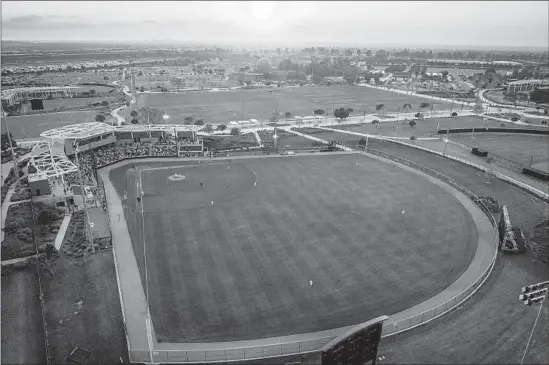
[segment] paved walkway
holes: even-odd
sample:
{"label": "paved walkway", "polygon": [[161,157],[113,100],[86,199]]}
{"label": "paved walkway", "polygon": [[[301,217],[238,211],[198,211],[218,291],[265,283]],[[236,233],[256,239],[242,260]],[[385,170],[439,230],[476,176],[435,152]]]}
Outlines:
{"label": "paved walkway", "polygon": [[[152,336],[153,356],[159,361],[166,361],[169,351],[170,361],[189,361],[193,354],[200,360],[200,354],[207,350],[213,351],[219,350],[250,348],[259,346],[262,354],[263,347],[273,344],[293,344],[300,341],[304,344],[311,341],[318,346],[321,340],[326,342],[351,327],[342,328],[312,333],[255,340],[211,343],[157,343],[153,328],[147,328],[146,320],[148,315],[148,310],[144,292],[129,235],[125,219],[118,219],[123,216],[122,204],[108,177],[109,171],[131,162],[124,161],[103,169],[99,173],[105,184],[105,190],[109,204],[108,208],[113,237],[113,241],[119,286],[132,361],[147,361],[150,349],[147,336]],[[491,265],[494,255],[497,236],[487,217],[468,197],[438,180],[412,168],[368,154],[367,158],[375,158],[393,164],[417,174],[422,175],[433,183],[439,185],[457,198],[471,213],[475,221],[479,235],[479,242],[473,262],[463,275],[446,290],[423,303],[396,314],[392,314],[386,325],[390,327],[399,321],[421,313],[447,301],[477,280]],[[292,158],[292,156],[261,156],[265,158]],[[141,162],[156,161],[160,160],[152,158]],[[317,140],[317,137],[307,136],[311,139]],[[255,158],[252,156],[241,156],[245,158]],[[184,159],[174,159],[174,161],[181,161]],[[310,351],[319,349],[314,347]]]}
{"label": "paved walkway", "polygon": [[56,249],[59,250],[62,244],[69,224],[73,213],[69,213],[64,216],[63,220],[58,232],[55,240],[55,244],[54,244]]}

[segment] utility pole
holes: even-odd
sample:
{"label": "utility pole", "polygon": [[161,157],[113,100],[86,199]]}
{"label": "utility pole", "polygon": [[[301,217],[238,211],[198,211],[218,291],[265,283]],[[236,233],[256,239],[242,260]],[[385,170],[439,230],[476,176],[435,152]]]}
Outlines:
{"label": "utility pole", "polygon": [[88,235],[89,241],[90,239],[92,249],[92,253],[95,253],[94,241],[91,229],[87,207],[86,199],[83,182],[81,170],[79,163],[78,155],[79,147],[79,143],[77,140],[73,145],[76,160],[76,164],[78,168],[78,172],[82,198],[85,212],[86,227]]}

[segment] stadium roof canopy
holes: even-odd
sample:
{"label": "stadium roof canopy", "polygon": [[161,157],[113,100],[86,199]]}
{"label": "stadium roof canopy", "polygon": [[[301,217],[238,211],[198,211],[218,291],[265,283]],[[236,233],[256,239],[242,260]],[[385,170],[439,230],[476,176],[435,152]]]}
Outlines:
{"label": "stadium roof canopy", "polygon": [[34,174],[30,174],[36,177],[49,178],[63,175],[71,172],[75,172],[78,170],[77,166],[70,161],[66,156],[62,145],[50,142],[40,142],[32,148],[29,164],[35,167],[38,171]]}
{"label": "stadium roof canopy", "polygon": [[173,132],[197,132],[205,126],[197,125],[163,124],[156,124],[144,125],[140,124],[132,125],[112,126],[108,124],[100,122],[88,122],[90,123],[85,123],[69,125],[49,130],[40,134],[41,137],[53,140],[78,139],[84,139],[102,135],[106,133],[117,132],[149,132],[162,131],[170,133]]}
{"label": "stadium roof canopy", "polygon": [[127,132],[145,132],[162,131],[169,132],[173,131],[182,132],[195,132],[200,130],[205,127],[202,125],[191,125],[169,124],[151,124],[147,125],[137,124],[131,124],[129,125],[116,126],[115,129],[116,131]]}
{"label": "stadium roof canopy", "polygon": [[44,132],[39,135],[42,137],[52,139],[57,139],[61,140],[70,139],[84,139],[104,134],[109,132],[113,132],[115,128],[105,123],[99,122],[88,122],[90,123],[85,123],[69,125],[49,130]]}

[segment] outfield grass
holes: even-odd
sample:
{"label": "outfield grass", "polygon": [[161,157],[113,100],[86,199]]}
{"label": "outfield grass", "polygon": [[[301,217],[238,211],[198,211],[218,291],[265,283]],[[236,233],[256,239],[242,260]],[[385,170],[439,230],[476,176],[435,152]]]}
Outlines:
{"label": "outfield grass", "polygon": [[[229,170],[226,162],[182,168],[144,172],[143,179],[149,298],[155,331],[160,342],[237,340],[313,331],[349,325],[384,314],[397,312],[428,299],[448,286],[462,274],[475,255],[477,236],[474,222],[461,204],[442,189],[398,167],[360,156],[322,156],[233,161]],[[141,276],[144,283],[144,259],[140,217],[135,208],[135,190],[136,172],[121,168],[110,173],[120,195],[128,191],[125,213]],[[182,183],[172,183],[166,178],[176,171],[188,177]]]}
{"label": "outfield grass", "polygon": [[68,112],[45,114],[39,114],[2,118],[2,130],[5,130],[6,126],[5,123],[8,123],[9,130],[15,138],[35,138],[39,137],[41,133],[50,129],[56,128],[68,125],[95,121],[95,117],[100,111],[87,111],[85,112]]}
{"label": "outfield grass", "polygon": [[526,165],[539,163],[549,161],[549,135],[536,135],[516,134],[494,133],[475,133],[474,137],[471,133],[463,134],[452,134],[451,138],[481,149]]}
{"label": "outfield grass", "polygon": [[[137,99],[137,107],[148,106],[165,110],[172,118],[173,123],[182,123],[185,116],[192,116],[198,118],[204,118],[206,122],[215,123],[225,123],[232,120],[267,119],[271,117],[276,108],[276,101],[274,95],[268,89],[214,92],[190,92],[175,94],[138,94]],[[289,112],[296,116],[311,116],[316,108],[323,109],[332,117],[332,107],[338,108],[342,107],[355,109],[354,115],[362,115],[364,110],[369,114],[376,113],[376,104],[384,104],[386,113],[394,112],[405,103],[410,103],[415,110],[425,99],[414,96],[398,94],[389,91],[357,86],[305,86],[307,87],[285,88],[278,98],[278,110],[283,114]],[[450,103],[435,101],[435,110],[450,109]],[[120,115],[128,116],[132,109],[126,109]]]}

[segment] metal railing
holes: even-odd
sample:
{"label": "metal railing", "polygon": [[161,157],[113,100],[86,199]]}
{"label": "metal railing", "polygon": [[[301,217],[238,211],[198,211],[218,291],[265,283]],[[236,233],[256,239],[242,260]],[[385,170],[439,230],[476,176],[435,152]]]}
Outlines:
{"label": "metal railing", "polygon": [[[326,337],[319,333],[310,333],[307,339],[285,342],[243,347],[230,347],[231,343],[227,343],[228,349],[207,350],[208,344],[203,344],[204,349],[188,350],[152,350],[153,362],[175,362],[182,363],[219,362],[247,360],[303,354],[318,352],[327,343],[350,327],[327,331]],[[390,319],[384,323],[382,337],[387,337],[413,328],[431,321],[450,311],[469,298],[480,288],[487,279],[492,271],[497,258],[498,248],[497,222],[490,211],[482,201],[470,190],[447,176],[425,166],[385,152],[368,148],[363,154],[370,153],[402,164],[419,170],[444,182],[461,192],[474,201],[487,216],[494,230],[494,252],[493,257],[489,265],[475,282],[450,299],[430,309],[415,315],[395,322]],[[146,349],[133,349],[129,348],[131,362],[150,362],[150,351]]]}

